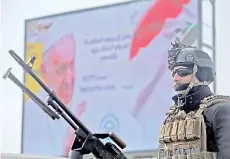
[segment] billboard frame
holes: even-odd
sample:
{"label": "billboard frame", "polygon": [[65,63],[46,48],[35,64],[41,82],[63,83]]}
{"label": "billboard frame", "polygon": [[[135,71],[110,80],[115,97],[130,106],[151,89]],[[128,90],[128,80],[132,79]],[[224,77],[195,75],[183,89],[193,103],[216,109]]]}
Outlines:
{"label": "billboard frame", "polygon": [[[37,20],[42,19],[54,17],[63,16],[67,15],[80,13],[90,11],[101,9],[105,9],[120,6],[130,4],[142,1],[153,1],[151,0],[130,0],[132,1],[128,1],[110,4],[104,5],[100,5],[95,7],[91,7],[87,8],[61,12],[48,15],[31,18],[25,19],[24,22],[24,60],[26,60],[26,37],[27,27],[27,23]],[[197,38],[198,44],[197,42],[198,48],[202,49],[203,47],[207,47],[212,48],[213,52],[213,58],[214,62],[216,61],[215,58],[216,58],[215,51],[215,39],[214,37],[212,46],[210,46],[206,44],[202,41],[203,39],[203,28],[202,30],[203,20],[202,14],[203,8],[203,2],[207,0],[196,0],[198,1],[198,17],[199,17],[197,22],[198,26],[198,34]],[[22,107],[22,122],[21,141],[21,153],[23,153],[23,136],[24,116],[24,104]],[[26,74],[27,73],[23,72],[23,82],[25,85],[25,80]],[[131,152],[127,151],[127,153],[136,154],[140,151],[133,151],[135,152],[129,151]],[[213,5],[213,15],[215,15],[215,5]],[[214,94],[216,90],[216,82],[214,82]],[[212,33],[215,38],[215,26]],[[24,92],[22,96],[23,100],[23,105],[24,103]],[[157,150],[149,150],[152,152],[157,152]],[[213,24],[215,24],[215,16],[212,17],[214,17]],[[209,1],[216,1],[214,0],[208,0]],[[141,150],[140,153],[142,152]]]}

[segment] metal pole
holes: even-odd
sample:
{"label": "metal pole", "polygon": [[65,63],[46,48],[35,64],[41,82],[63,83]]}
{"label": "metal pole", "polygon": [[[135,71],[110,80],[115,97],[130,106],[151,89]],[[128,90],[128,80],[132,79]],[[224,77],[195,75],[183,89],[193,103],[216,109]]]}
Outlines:
{"label": "metal pole", "polygon": [[[212,40],[213,46],[213,54],[214,68],[215,73],[216,71],[216,65],[217,67],[216,62],[216,17],[215,19],[216,13],[216,2],[215,0],[211,0],[212,5],[213,9],[212,16],[212,28],[213,34],[212,32],[213,36]],[[214,76],[214,79],[213,88],[214,86],[213,90],[215,94],[217,90],[216,89],[217,80],[216,82],[216,76]]]}
{"label": "metal pole", "polygon": [[202,1],[204,0],[197,0],[198,2],[198,27],[199,25],[198,33],[197,37],[198,37],[197,43],[199,44],[197,44],[199,49],[202,49],[202,42],[203,38],[202,33],[202,20],[203,22],[202,13]]}

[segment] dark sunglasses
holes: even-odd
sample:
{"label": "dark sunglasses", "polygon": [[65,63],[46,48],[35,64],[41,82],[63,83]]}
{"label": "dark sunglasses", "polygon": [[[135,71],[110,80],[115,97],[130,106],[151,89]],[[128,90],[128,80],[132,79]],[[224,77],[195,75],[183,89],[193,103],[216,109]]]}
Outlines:
{"label": "dark sunglasses", "polygon": [[193,69],[187,68],[178,68],[180,69],[176,69],[172,71],[172,77],[174,77],[176,73],[181,77],[184,77],[193,73]]}

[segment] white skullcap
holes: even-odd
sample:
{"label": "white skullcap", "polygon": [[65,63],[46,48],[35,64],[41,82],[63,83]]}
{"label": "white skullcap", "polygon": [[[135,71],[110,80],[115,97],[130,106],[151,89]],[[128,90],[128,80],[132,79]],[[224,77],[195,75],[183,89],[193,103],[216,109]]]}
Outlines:
{"label": "white skullcap", "polygon": [[[69,18],[65,18],[64,16],[62,17],[57,17],[41,20],[36,21],[34,22],[43,25],[49,25],[51,22],[51,26],[44,32],[39,32],[38,36],[29,37],[27,41],[32,42],[42,42],[43,44],[43,53],[44,53],[56,42],[64,36],[68,35],[69,34],[73,34],[73,29],[74,27],[72,22],[73,20]],[[37,32],[38,34],[38,31]]]}

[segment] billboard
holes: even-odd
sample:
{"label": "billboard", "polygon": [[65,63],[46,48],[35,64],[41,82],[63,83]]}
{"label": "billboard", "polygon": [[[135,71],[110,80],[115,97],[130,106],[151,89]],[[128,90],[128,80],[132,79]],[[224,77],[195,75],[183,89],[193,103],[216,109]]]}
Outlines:
{"label": "billboard", "polygon": [[[171,98],[173,94],[171,75],[167,68],[167,51],[170,47],[170,43],[176,40],[188,44],[196,44],[198,37],[198,0],[141,0],[125,3],[73,12],[26,20],[25,35],[25,61],[35,55],[37,59],[34,65],[34,71],[57,95],[74,114],[93,132],[104,132],[113,131],[127,143],[126,151],[155,150],[158,146],[159,129],[164,117],[165,113],[172,104]],[[24,94],[23,114],[22,153],[29,154],[36,154],[50,156],[67,156],[74,138],[74,132],[64,120],[53,121],[30,99]],[[46,92],[41,89],[29,75],[25,74],[25,85],[44,101],[48,98]]]}

